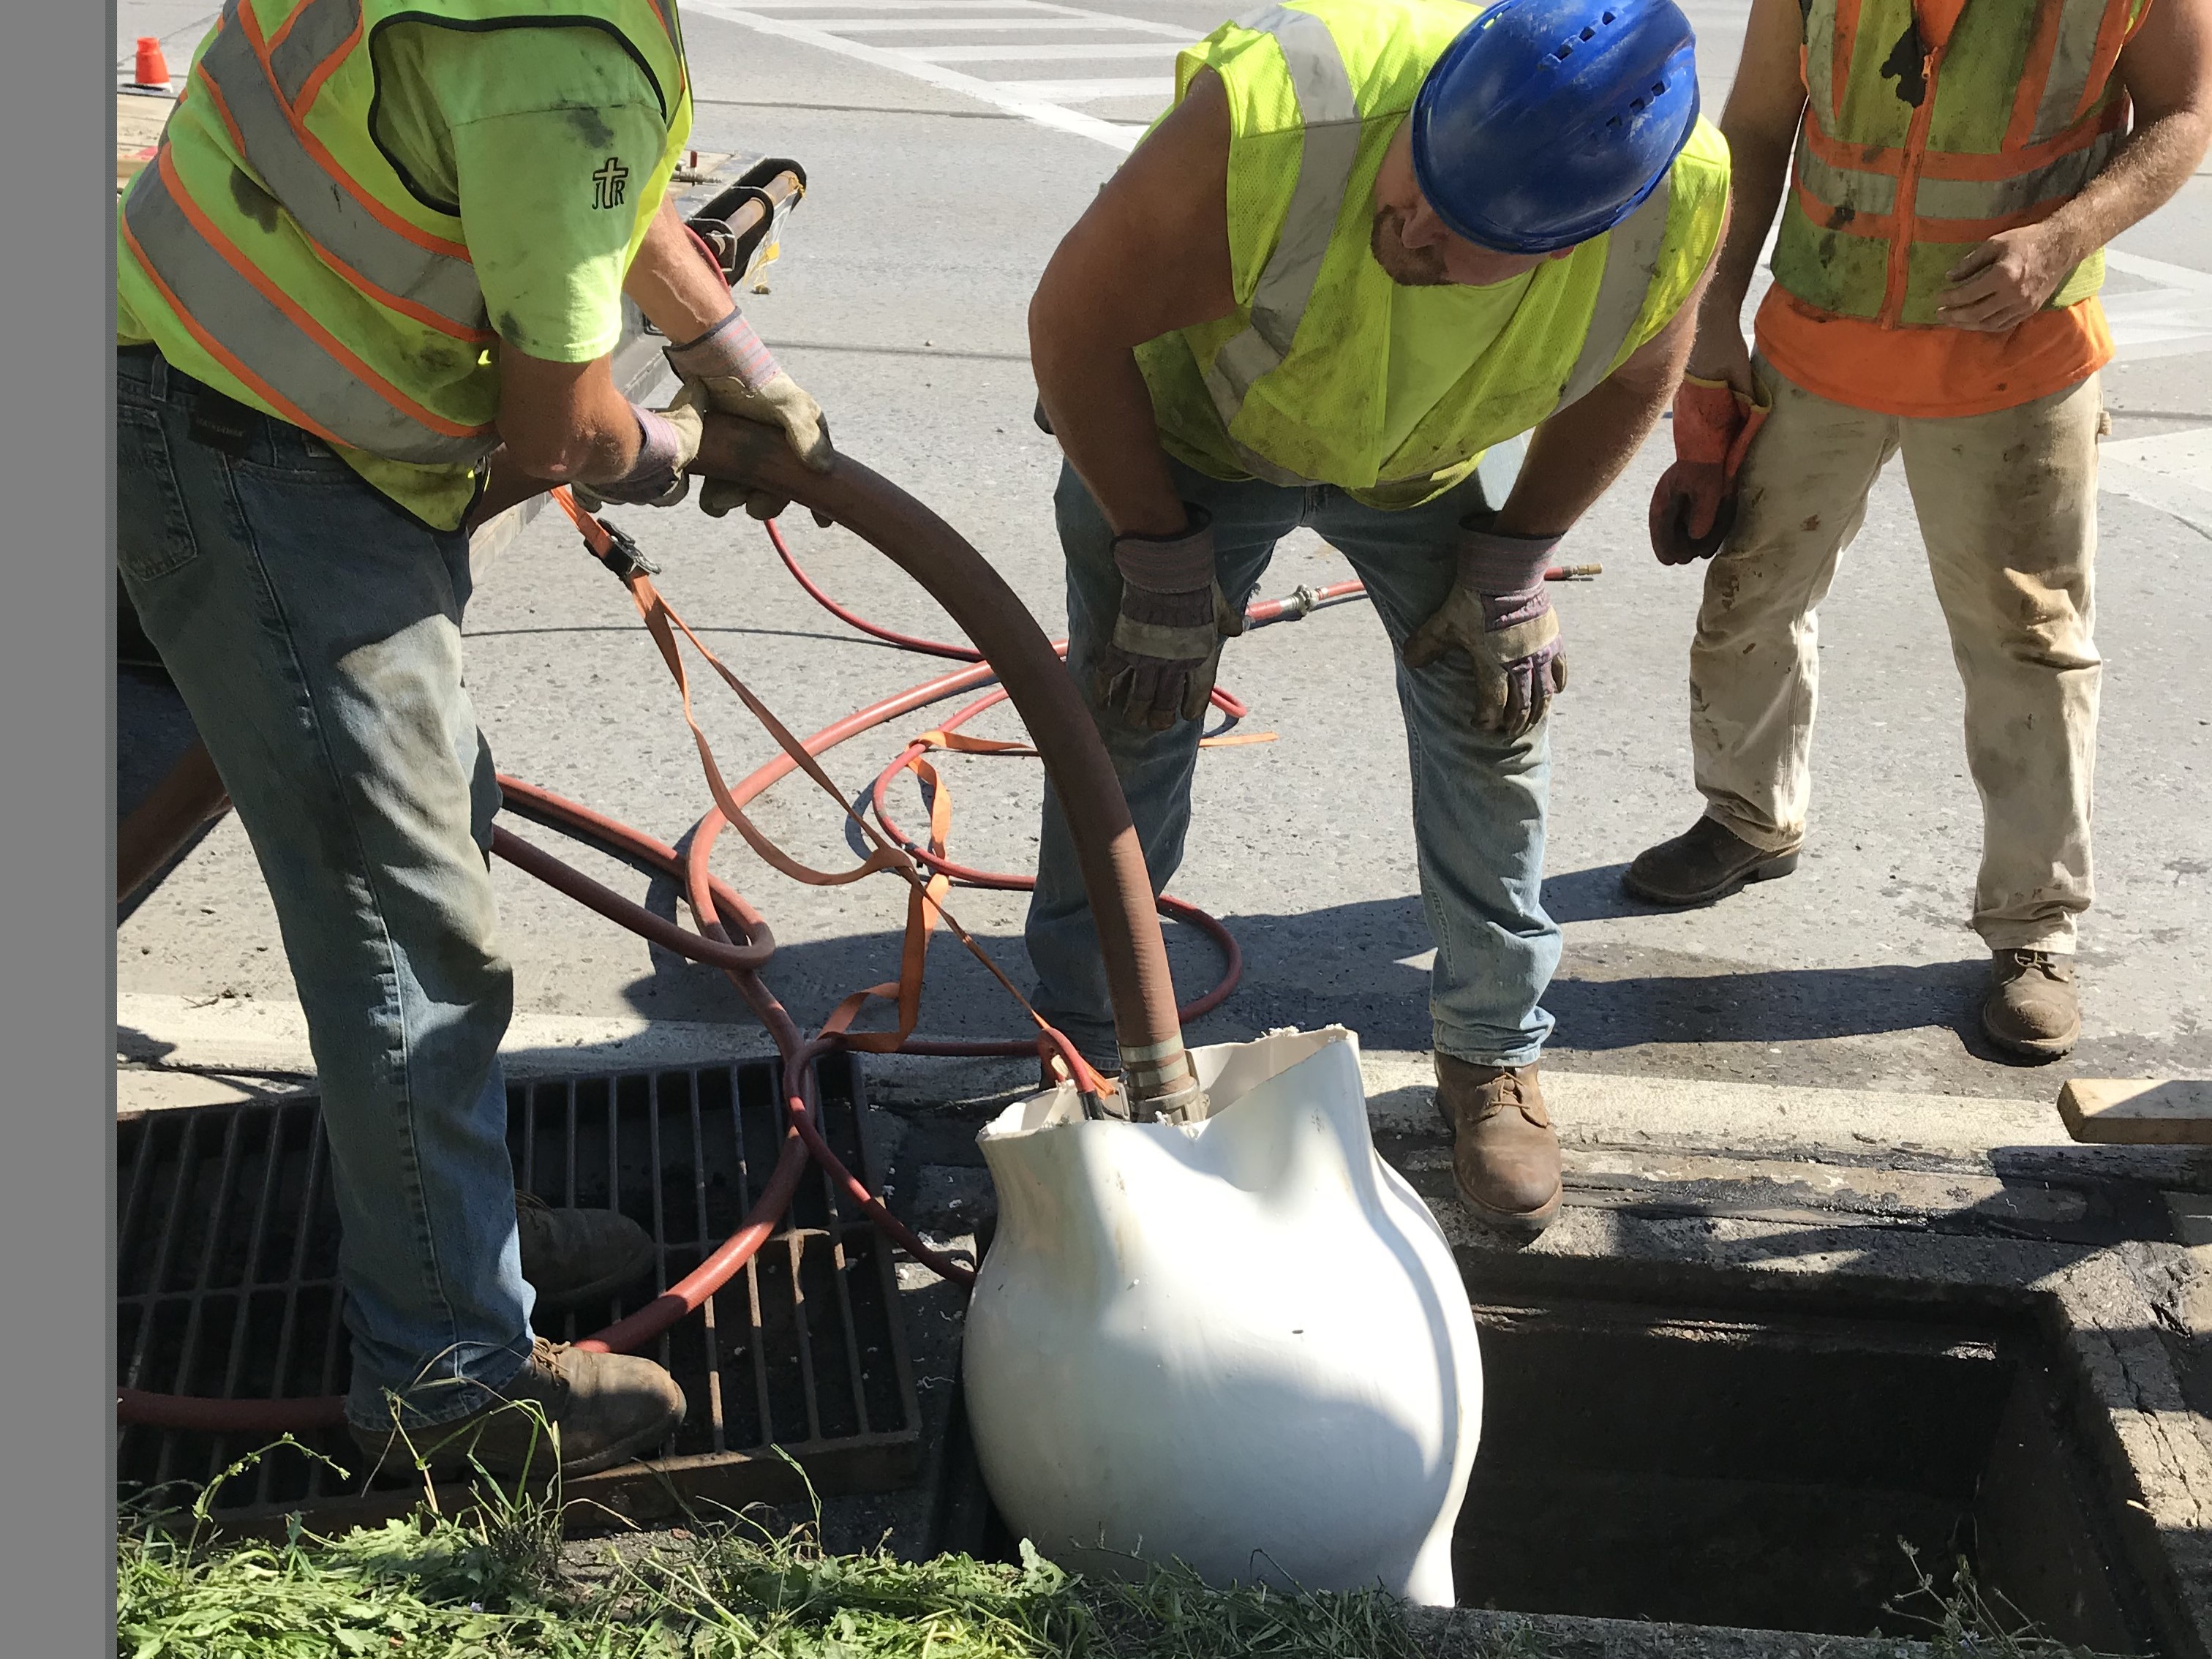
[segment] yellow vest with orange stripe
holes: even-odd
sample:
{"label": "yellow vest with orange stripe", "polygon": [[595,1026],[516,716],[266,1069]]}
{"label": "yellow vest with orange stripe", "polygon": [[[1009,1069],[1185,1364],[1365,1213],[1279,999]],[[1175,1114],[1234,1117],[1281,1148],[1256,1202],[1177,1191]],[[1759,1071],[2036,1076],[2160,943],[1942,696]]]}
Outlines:
{"label": "yellow vest with orange stripe", "polygon": [[[141,322],[190,344],[179,366],[236,397],[343,447],[397,463],[467,466],[495,447],[499,386],[485,306],[457,212],[420,198],[374,142],[369,117],[380,88],[369,45],[380,27],[398,21],[478,29],[540,24],[596,27],[613,34],[650,76],[668,122],[668,146],[635,201],[658,203],[690,133],[690,96],[674,0],[229,0],[199,52],[154,161],[136,177],[122,204],[119,256],[143,271],[168,315]],[[650,217],[640,213],[633,254]]]}
{"label": "yellow vest with orange stripe", "polygon": [[[2113,72],[2118,53],[2150,0],[1967,0],[1944,42],[1929,51],[1920,40],[1911,0],[1804,0],[1803,73],[1808,97],[1772,264],[1777,283],[1803,302],[1832,314],[1875,320],[1886,326],[1936,326],[1935,301],[1961,256],[1993,234],[2049,217],[2097,176],[2125,133],[2130,104]],[[2101,249],[2071,271],[2050,303],[2069,306],[2094,295],[2103,283]]]}

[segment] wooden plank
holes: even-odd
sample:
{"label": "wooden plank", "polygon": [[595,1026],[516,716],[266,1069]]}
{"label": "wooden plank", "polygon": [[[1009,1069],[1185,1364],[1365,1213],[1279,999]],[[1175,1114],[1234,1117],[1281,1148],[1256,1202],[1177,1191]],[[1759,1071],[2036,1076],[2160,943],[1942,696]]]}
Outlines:
{"label": "wooden plank", "polygon": [[2181,1079],[2075,1079],[2064,1085],[2058,1100],[2060,1113],[2073,1139],[2084,1143],[2142,1145],[2212,1145],[2212,1081]]}
{"label": "wooden plank", "polygon": [[174,99],[122,92],[118,94],[116,121],[117,185],[118,191],[142,168],[151,161],[170,112],[175,107]]}

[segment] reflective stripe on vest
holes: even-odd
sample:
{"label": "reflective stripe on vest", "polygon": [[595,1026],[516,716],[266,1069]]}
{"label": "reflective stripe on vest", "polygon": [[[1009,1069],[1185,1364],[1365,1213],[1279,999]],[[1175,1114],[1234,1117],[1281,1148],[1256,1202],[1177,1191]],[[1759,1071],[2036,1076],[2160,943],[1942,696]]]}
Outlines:
{"label": "reflective stripe on vest", "polygon": [[1614,359],[1626,343],[1644,305],[1665,242],[1671,199],[1671,171],[1626,220],[1611,232],[1598,291],[1577,363],[1559,396],[1560,408],[1579,400],[1609,375]]}
{"label": "reflective stripe on vest", "polygon": [[358,0],[307,0],[282,38],[283,67],[261,38],[257,17],[245,0],[229,0],[198,70],[246,160],[319,251],[366,291],[396,310],[456,337],[485,342],[490,338],[481,289],[464,246],[408,225],[349,179],[306,132],[293,104],[303,88],[320,89],[317,73],[353,49],[361,22]]}
{"label": "reflective stripe on vest", "polygon": [[[1257,479],[1292,487],[1310,482],[1254,452],[1234,437],[1233,425],[1253,385],[1288,357],[1335,231],[1361,146],[1362,119],[1341,52],[1326,22],[1311,13],[1272,4],[1236,21],[1239,27],[1275,36],[1289,72],[1299,112],[1302,142],[1299,167],[1277,243],[1255,284],[1248,326],[1224,343],[1202,374],[1207,391],[1236,455]],[[1611,235],[1597,295],[1580,351],[1558,402],[1560,408],[1578,399],[1607,377],[1642,312],[1666,238],[1670,197],[1668,179],[1662,181]]]}
{"label": "reflective stripe on vest", "polygon": [[[1243,27],[1274,34],[1282,51],[1299,109],[1302,138],[1299,169],[1276,248],[1260,275],[1249,307],[1250,325],[1223,346],[1204,375],[1224,431],[1231,429],[1252,385],[1287,358],[1321,270],[1358,157],[1363,125],[1347,70],[1327,24],[1310,13],[1272,5],[1237,21]],[[1236,451],[1255,476],[1272,483],[1297,485],[1305,482],[1237,443]]]}
{"label": "reflective stripe on vest", "polygon": [[135,180],[123,206],[123,228],[138,258],[199,343],[290,422],[330,441],[392,459],[427,465],[472,462],[490,452],[499,440],[492,426],[472,428],[442,419],[388,383],[293,301],[191,205],[165,146]]}
{"label": "reflective stripe on vest", "polygon": [[2054,52],[2029,141],[2032,144],[2048,142],[2073,125],[2089,91],[2097,43],[2109,8],[2107,0],[2065,0],[2058,18]]}

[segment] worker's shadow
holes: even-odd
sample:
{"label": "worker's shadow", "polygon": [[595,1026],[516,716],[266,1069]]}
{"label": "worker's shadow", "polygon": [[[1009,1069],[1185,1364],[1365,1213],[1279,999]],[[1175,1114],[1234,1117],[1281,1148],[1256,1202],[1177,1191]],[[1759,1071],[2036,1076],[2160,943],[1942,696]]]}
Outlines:
{"label": "worker's shadow", "polygon": [[[1974,1018],[1988,972],[1984,958],[1933,963],[1770,969],[1683,952],[1625,948],[1601,939],[1570,945],[1543,1002],[1557,1020],[1556,1052],[1716,1044],[1776,1046],[1911,1031],[1948,1030],[1976,1059],[1997,1060]],[[1193,1024],[1190,1034],[1198,1042],[1240,1040],[1279,1026],[1349,1025],[1370,1048],[1426,1049],[1432,1039],[1429,973],[1434,946],[1419,899],[1407,896],[1297,911],[1225,915],[1244,955],[1243,981],[1222,1010]],[[781,945],[763,977],[803,1022],[818,1018],[851,990],[896,978],[901,934],[880,926],[860,933]],[[1027,1020],[981,965],[946,939],[931,952],[922,1028],[932,1035],[970,1037],[1018,1034]],[[749,1018],[724,976],[652,947],[652,971],[628,988],[634,1006],[657,1019],[745,1023]],[[1194,929],[1170,924],[1166,932],[1176,986],[1186,1002],[1218,981],[1223,962],[1212,944]],[[1589,920],[1591,896],[1617,884],[1617,871],[1580,872],[1547,885],[1547,901],[1566,920]],[[978,939],[1024,993],[1033,981],[1017,922],[996,931],[979,928]],[[665,916],[677,915],[673,884],[656,880],[647,902]]]}

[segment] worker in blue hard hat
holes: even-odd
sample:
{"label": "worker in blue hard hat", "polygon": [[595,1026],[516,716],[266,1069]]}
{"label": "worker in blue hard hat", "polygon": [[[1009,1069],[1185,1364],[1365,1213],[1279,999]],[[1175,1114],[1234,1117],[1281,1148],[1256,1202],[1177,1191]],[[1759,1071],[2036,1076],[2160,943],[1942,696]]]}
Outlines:
{"label": "worker in blue hard hat", "polygon": [[[1176,100],[1061,242],[1029,313],[1042,414],[1065,451],[1056,509],[1066,563],[1071,664],[1115,759],[1155,882],[1169,880],[1182,857],[1200,729],[1220,654],[1279,537],[1306,525],[1351,559],[1397,649],[1423,898],[1438,945],[1431,994],[1439,1105],[1455,1133],[1458,1189],[1480,1218],[1505,1230],[1540,1230],[1560,1203],[1559,1151],[1537,1078],[1559,933],[1540,904],[1547,773],[1546,714],[1567,682],[1559,629],[1542,579],[1556,544],[1620,472],[1679,385],[1699,293],[1723,228],[1729,185],[1725,145],[1699,117],[1692,28],[1672,0],[1506,0],[1487,9],[1446,0],[1297,0],[1224,25],[1179,57]],[[1103,970],[1061,807],[1048,788],[1028,939],[1042,1010],[1105,1070],[1118,1071]],[[1488,500],[1475,470],[1486,449],[1529,433],[1527,457],[1504,501]]]}

